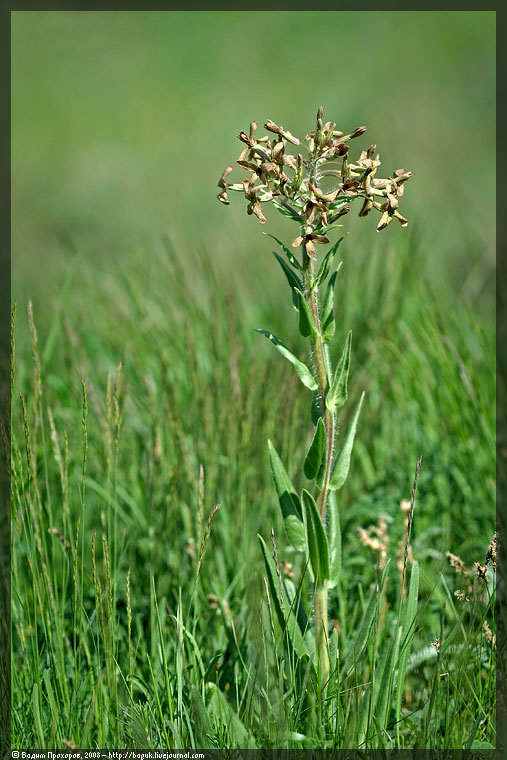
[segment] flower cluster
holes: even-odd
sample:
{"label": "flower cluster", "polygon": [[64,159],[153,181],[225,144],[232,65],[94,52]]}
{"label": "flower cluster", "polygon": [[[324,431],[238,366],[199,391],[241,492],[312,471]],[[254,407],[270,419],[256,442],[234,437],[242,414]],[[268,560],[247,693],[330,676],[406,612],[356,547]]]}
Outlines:
{"label": "flower cluster", "polygon": [[[247,201],[247,214],[254,214],[262,224],[266,221],[261,204],[270,201],[283,214],[300,223],[303,231],[293,242],[294,247],[304,244],[309,258],[314,256],[316,243],[330,243],[326,233],[334,227],[339,218],[350,211],[350,203],[359,197],[364,201],[358,215],[365,218],[373,208],[381,214],[376,230],[383,230],[395,218],[405,227],[408,222],[398,211],[399,198],[403,195],[404,185],[412,173],[399,168],[387,179],[377,178],[377,171],[381,163],[375,145],[363,150],[356,161],[351,161],[349,155],[349,141],[363,134],[367,129],[362,125],[347,135],[337,129],[334,123],[322,121],[323,107],[318,110],[316,127],[301,141],[289,131],[269,120],[263,126],[272,136],[256,137],[258,125],[255,121],[250,124],[249,134],[241,130],[237,138],[245,145],[236,163],[250,174],[249,178],[238,184],[231,184],[226,180],[234,167],[227,166],[220,178],[218,200],[229,205],[228,190],[242,192]],[[288,151],[288,144],[300,147],[304,152],[294,155]],[[329,189],[322,188],[327,181],[335,185]]]}

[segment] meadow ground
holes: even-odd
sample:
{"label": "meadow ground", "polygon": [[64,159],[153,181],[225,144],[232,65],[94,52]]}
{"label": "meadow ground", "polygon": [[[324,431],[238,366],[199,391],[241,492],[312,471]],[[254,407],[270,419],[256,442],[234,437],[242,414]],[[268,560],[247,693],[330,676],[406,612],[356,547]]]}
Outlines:
{"label": "meadow ground", "polygon": [[[495,578],[483,583],[474,573],[474,561],[483,564],[495,526],[494,127],[494,15],[490,13],[83,13],[13,13],[13,282],[15,357],[12,400],[12,746],[25,747],[495,747]],[[304,135],[319,105],[348,130],[365,123],[385,165],[414,171],[403,200],[410,226],[376,233],[373,222],[347,218],[336,291],[338,318],[335,358],[350,328],[355,333],[348,403],[339,422],[344,428],[362,390],[366,392],[349,478],[339,494],[342,541],[341,575],[328,600],[339,649],[324,708],[313,698],[309,669],[291,657],[265,587],[258,533],[269,543],[273,527],[285,580],[300,582],[301,557],[289,551],[268,464],[267,439],[273,440],[297,487],[311,436],[309,394],[255,327],[271,329],[301,355],[307,350],[293,320],[291,299],[263,230],[238,202],[225,209],[215,200],[219,173],[241,150],[234,136],[252,120],[273,119]],[[418,604],[404,679],[392,655],[400,596],[399,552],[405,538],[401,501],[409,498],[418,455],[423,454],[410,546],[419,571]],[[359,529],[378,525],[383,518],[388,562],[362,543]],[[271,216],[265,229],[290,242],[296,234],[288,221]],[[299,592],[308,604],[311,585],[305,576]],[[464,560],[452,565],[448,551]]]}

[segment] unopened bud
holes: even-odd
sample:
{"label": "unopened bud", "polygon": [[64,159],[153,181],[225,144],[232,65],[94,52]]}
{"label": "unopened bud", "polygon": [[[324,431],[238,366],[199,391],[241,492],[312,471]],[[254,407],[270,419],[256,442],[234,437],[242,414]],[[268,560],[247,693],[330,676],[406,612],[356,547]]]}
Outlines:
{"label": "unopened bud", "polygon": [[237,136],[239,140],[245,143],[251,147],[253,147],[254,144],[252,139],[242,130]]}
{"label": "unopened bud", "polygon": [[351,134],[350,132],[349,138],[352,139],[361,135],[365,133],[367,128],[364,126],[363,126],[356,128]]}

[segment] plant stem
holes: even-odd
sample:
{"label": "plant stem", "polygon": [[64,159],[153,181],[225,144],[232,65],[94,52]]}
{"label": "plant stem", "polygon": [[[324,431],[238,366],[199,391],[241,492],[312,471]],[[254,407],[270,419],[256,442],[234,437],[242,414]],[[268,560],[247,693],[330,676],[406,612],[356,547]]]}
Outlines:
{"label": "plant stem", "polygon": [[327,507],[328,488],[332,465],[334,449],[335,427],[335,414],[326,408],[326,397],[329,385],[326,353],[322,333],[319,310],[318,293],[314,280],[314,260],[308,257],[305,250],[303,250],[303,258],[305,263],[303,276],[304,294],[306,300],[316,328],[317,335],[315,340],[310,339],[316,367],[319,390],[321,413],[324,422],[326,437],[326,460],[322,488],[317,498],[317,505],[322,521],[324,521]]}
{"label": "plant stem", "polygon": [[[322,487],[316,501],[322,523],[325,519],[329,486],[333,457],[335,430],[335,414],[326,408],[326,396],[328,391],[330,370],[322,333],[319,310],[318,293],[314,279],[314,263],[313,258],[308,257],[303,245],[303,275],[304,293],[316,330],[316,337],[310,339],[316,367],[319,389],[321,413],[324,423],[326,438],[326,453],[325,468]],[[328,636],[327,580],[321,586],[316,588],[314,601],[315,619],[316,647],[322,685],[324,690],[329,678],[330,670]]]}

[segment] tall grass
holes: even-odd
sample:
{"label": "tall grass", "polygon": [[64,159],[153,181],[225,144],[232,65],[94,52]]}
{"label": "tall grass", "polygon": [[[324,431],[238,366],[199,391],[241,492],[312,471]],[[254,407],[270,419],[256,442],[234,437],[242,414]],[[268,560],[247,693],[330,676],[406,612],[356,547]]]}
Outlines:
{"label": "tall grass", "polygon": [[[133,248],[101,278],[78,257],[61,278],[61,294],[52,311],[33,294],[33,305],[18,301],[12,417],[12,481],[13,747],[307,747],[462,748],[495,745],[495,648],[483,624],[495,632],[494,576],[486,583],[473,576],[473,561],[483,563],[494,526],[494,337],[489,309],[421,276],[424,258],[412,239],[402,244],[396,236],[385,252],[363,251],[352,261],[344,241],[345,286],[337,283],[338,330],[354,323],[357,349],[349,383],[352,409],[361,389],[368,390],[349,480],[341,493],[342,573],[330,597],[332,671],[324,711],[311,697],[309,665],[286,646],[255,537],[260,531],[272,555],[270,525],[276,535],[276,562],[287,607],[310,592],[307,576],[297,590],[291,580],[296,558],[286,549],[265,449],[267,437],[298,473],[308,447],[307,398],[291,371],[256,340],[251,327],[267,323],[293,330],[283,283],[270,283],[269,296],[248,255],[235,267],[231,250],[216,259],[212,250],[176,252],[167,241],[142,257]],[[423,452],[404,596],[398,561],[407,533],[401,501],[409,498],[418,454]],[[380,515],[384,520],[385,557],[363,542],[358,529],[376,526]],[[456,573],[446,552],[460,554],[470,575]],[[292,350],[304,351],[296,331],[290,334]],[[269,247],[260,245],[251,255],[269,257]]]}

